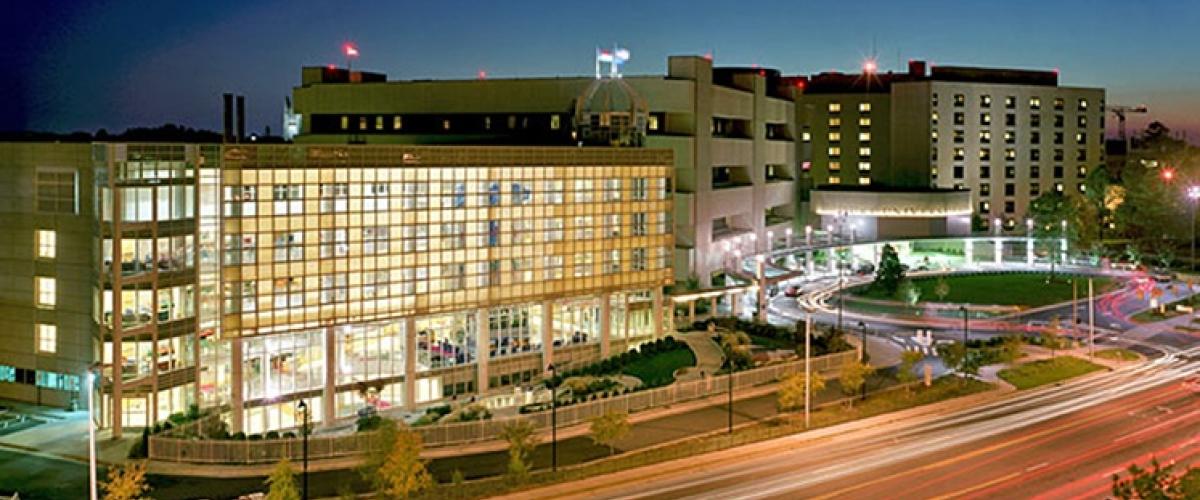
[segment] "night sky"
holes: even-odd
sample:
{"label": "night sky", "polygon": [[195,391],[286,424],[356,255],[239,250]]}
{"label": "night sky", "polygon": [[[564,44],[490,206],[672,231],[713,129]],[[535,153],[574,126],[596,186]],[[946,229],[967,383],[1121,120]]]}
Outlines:
{"label": "night sky", "polygon": [[[1011,1],[707,1],[576,2],[563,0],[384,2],[292,1],[116,2],[60,0],[6,1],[0,20],[0,60],[7,73],[0,81],[0,130],[119,130],[168,122],[219,130],[221,92],[235,92],[247,95],[247,130],[279,132],[283,99],[299,81],[300,66],[341,63],[340,46],[345,41],[357,42],[362,54],[354,66],[387,73],[390,78],[472,78],[482,69],[491,77],[577,75],[591,73],[594,47],[619,43],[633,51],[626,74],[664,73],[667,55],[713,53],[717,65],[764,65],[791,74],[832,70],[855,71],[874,46],[882,71],[902,69],[903,60],[922,59],[941,64],[1059,69],[1063,84],[1107,87],[1109,104],[1148,104],[1151,116],[1200,143],[1200,2],[1171,0]],[[1138,127],[1147,120],[1139,117],[1130,123]]]}

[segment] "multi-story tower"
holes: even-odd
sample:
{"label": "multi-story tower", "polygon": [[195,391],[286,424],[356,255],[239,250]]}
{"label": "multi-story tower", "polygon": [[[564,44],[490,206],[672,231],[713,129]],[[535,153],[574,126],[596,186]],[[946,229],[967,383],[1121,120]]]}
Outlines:
{"label": "multi-story tower", "polygon": [[83,407],[86,403],[83,381],[87,370],[96,359],[95,294],[97,286],[95,218],[89,143],[0,143],[0,165],[4,166],[5,182],[0,183],[0,226],[6,231],[0,249],[0,353],[0,398],[61,407]]}
{"label": "multi-story tower", "polygon": [[[622,79],[646,102],[649,114],[645,147],[673,149],[675,162],[673,222],[676,234],[675,279],[681,281],[693,275],[705,286],[721,271],[726,244],[745,253],[766,247],[768,234],[782,240],[796,216],[793,88],[783,82],[777,71],[757,68],[714,68],[710,60],[700,57],[669,57],[666,76],[627,76]],[[288,116],[300,122],[297,143],[516,144],[575,144],[575,115],[594,77],[453,80],[443,81],[387,81],[383,75],[314,67],[304,68],[302,84],[293,91],[294,114]]]}
{"label": "multi-story tower", "polygon": [[796,109],[811,141],[811,175],[814,185],[855,183],[966,189],[971,191],[976,214],[986,221],[1000,219],[1005,230],[1024,230],[1023,220],[1028,202],[1045,192],[1082,193],[1088,171],[1104,164],[1103,134],[1104,89],[1059,86],[1057,72],[937,66],[927,74],[924,62],[913,61],[907,74],[850,75],[824,74],[812,77]]}

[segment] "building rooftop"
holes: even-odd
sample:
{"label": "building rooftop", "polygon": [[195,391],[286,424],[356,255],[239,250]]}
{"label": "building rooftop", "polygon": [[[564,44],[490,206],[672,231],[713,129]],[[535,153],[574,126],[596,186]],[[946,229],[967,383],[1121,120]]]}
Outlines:
{"label": "building rooftop", "polygon": [[893,83],[915,81],[932,81],[1052,86],[1058,86],[1058,71],[953,66],[927,66],[926,61],[914,60],[909,62],[908,71],[899,73],[892,72],[871,74],[830,72],[821,73],[807,77],[788,77],[787,80],[803,87],[808,94],[827,94],[861,92],[865,93],[888,92]]}

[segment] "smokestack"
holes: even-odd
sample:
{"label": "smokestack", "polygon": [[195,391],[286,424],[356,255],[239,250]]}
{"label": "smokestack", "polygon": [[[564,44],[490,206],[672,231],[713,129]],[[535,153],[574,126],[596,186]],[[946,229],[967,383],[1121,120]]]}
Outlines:
{"label": "smokestack", "polygon": [[908,63],[908,72],[910,76],[915,76],[924,77],[926,74],[926,62],[919,60],[910,60]]}
{"label": "smokestack", "polygon": [[233,124],[233,96],[230,92],[223,94],[223,128],[222,132],[223,142],[227,143],[232,142]]}
{"label": "smokestack", "polygon": [[245,137],[245,97],[239,94],[236,98],[236,142],[240,142],[244,141]]}

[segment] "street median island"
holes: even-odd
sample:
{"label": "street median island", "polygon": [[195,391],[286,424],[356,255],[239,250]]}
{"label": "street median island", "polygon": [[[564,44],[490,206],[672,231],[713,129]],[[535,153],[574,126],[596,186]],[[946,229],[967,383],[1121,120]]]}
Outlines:
{"label": "street median island", "polygon": [[[1046,272],[982,272],[978,273],[953,274],[937,277],[912,278],[911,282],[918,293],[918,302],[937,302],[957,304],[1040,307],[1072,300],[1075,291],[1068,275],[1058,274],[1052,277]],[[886,290],[867,284],[847,290],[855,297],[885,301],[906,302],[902,289],[891,293]],[[1112,278],[1097,276],[1092,278],[1097,296],[1110,290],[1117,284]],[[1077,290],[1086,296],[1086,282]],[[938,295],[939,283],[944,286],[944,294]]]}
{"label": "street median island", "polygon": [[1020,390],[1024,390],[1058,382],[1103,369],[1103,366],[1078,358],[1070,356],[1060,356],[1052,358],[1037,360],[1019,364],[1010,368],[1000,370],[996,375]]}

